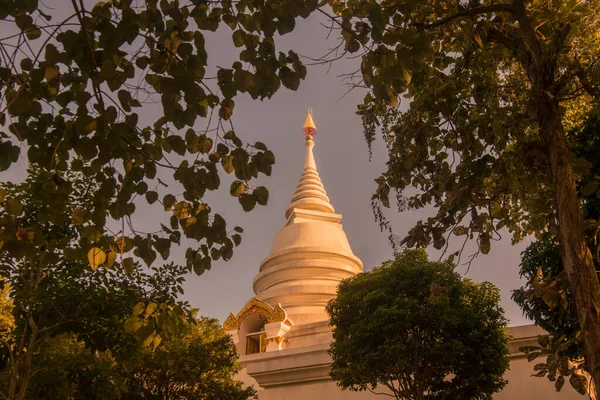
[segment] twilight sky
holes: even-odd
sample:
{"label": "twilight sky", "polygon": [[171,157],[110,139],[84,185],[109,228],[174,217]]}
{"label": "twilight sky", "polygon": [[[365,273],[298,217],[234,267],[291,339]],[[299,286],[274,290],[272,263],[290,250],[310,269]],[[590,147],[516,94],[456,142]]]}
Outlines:
{"label": "twilight sky", "polygon": [[[314,153],[321,178],[336,212],[343,215],[342,223],[354,253],[362,260],[366,271],[392,257],[392,250],[387,240],[387,234],[381,233],[371,210],[370,198],[376,187],[374,180],[385,167],[386,153],[381,141],[375,143],[372,162],[362,134],[361,122],[355,111],[365,92],[352,91],[340,100],[347,90],[339,75],[359,68],[359,59],[337,61],[329,71],[326,65],[309,66],[307,80],[301,82],[299,90],[294,93],[283,88],[271,99],[262,102],[243,95],[237,97],[233,120],[236,132],[244,141],[263,141],[275,154],[276,160],[271,177],[263,177],[257,183],[268,186],[270,197],[267,207],[258,206],[250,213],[244,212],[236,199],[229,195],[230,177],[223,177],[221,190],[206,197],[213,210],[223,215],[230,226],[238,225],[244,228],[242,243],[235,251],[232,260],[214,262],[212,270],[199,277],[192,274],[188,275],[184,298],[200,310],[201,314],[224,320],[229,312],[237,313],[253,295],[252,282],[261,261],[269,252],[275,233],[285,225],[284,212],[300,177],[304,155],[302,128],[308,106],[313,107],[313,116],[317,129]],[[510,297],[511,291],[521,285],[518,273],[519,255],[526,245],[511,246],[507,233],[504,241],[493,243],[489,256],[479,256],[468,271],[463,267],[458,269],[468,277],[477,281],[491,281],[502,290],[502,304],[512,326],[528,323]],[[327,41],[326,19],[321,15],[315,15],[307,20],[300,20],[294,32],[278,39],[278,50],[285,51],[291,48],[300,54],[314,58],[321,56],[338,43],[335,31]],[[228,67],[237,59],[238,51],[231,43],[229,27],[205,36],[210,66]],[[392,209],[388,214],[395,233],[402,236],[419,220],[425,218],[433,210],[397,213]],[[133,224],[139,229],[168,221],[168,216],[143,202],[138,202]],[[182,241],[182,247],[171,249],[171,261],[185,264],[185,249],[194,243]],[[18,164],[21,170],[0,174],[2,180],[22,179],[25,163],[22,158]],[[155,121],[149,107],[140,113],[140,123]],[[57,8],[46,11],[55,16],[67,12]],[[4,36],[13,29],[0,25],[0,35]],[[203,129],[202,120],[194,128]],[[433,258],[438,256],[435,250],[430,252]],[[66,0],[52,2],[56,6]]]}

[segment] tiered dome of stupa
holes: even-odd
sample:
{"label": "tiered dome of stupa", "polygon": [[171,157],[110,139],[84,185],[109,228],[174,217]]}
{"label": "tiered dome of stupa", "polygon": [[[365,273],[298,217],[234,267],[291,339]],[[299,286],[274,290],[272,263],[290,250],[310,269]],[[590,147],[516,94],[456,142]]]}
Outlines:
{"label": "tiered dome of stupa", "polygon": [[270,253],[261,263],[259,272],[255,278],[253,287],[258,299],[272,305],[281,304],[294,324],[300,324],[328,320],[324,305],[336,295],[337,284],[342,280],[362,272],[362,262],[353,254],[341,224],[341,215],[335,214],[317,170],[313,153],[314,141],[313,136],[316,130],[309,111],[303,131],[306,136],[306,155],[303,169],[299,182],[285,213],[286,224],[276,235]]}

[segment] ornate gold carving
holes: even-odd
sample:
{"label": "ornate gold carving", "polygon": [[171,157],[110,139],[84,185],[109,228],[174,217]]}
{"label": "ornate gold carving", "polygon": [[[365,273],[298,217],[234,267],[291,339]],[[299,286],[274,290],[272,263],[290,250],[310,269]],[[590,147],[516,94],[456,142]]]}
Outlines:
{"label": "ornate gold carving", "polygon": [[225,321],[223,326],[226,331],[236,330],[239,329],[239,325],[238,320],[231,312]]}
{"label": "ornate gold carving", "polygon": [[276,343],[278,344],[276,345],[281,345],[281,344],[284,340],[284,338],[280,336],[278,336],[273,338],[275,342]]}
{"label": "ornate gold carving", "polygon": [[268,304],[254,297],[249,301],[237,315],[236,317],[238,321],[238,329],[242,322],[249,316],[253,314],[260,314],[264,316],[268,321],[274,309]]}
{"label": "ornate gold carving", "polygon": [[263,353],[267,351],[267,346],[269,341],[266,336],[266,334],[261,334],[260,337],[260,352]]}
{"label": "ornate gold carving", "polygon": [[246,354],[255,354],[261,352],[261,348],[260,337],[258,341],[255,336],[247,336],[246,341]]}
{"label": "ornate gold carving", "polygon": [[277,304],[273,310],[273,311],[269,319],[269,322],[285,322],[287,318],[287,313],[283,309],[280,304]]}
{"label": "ornate gold carving", "polygon": [[273,308],[268,304],[254,297],[249,301],[246,304],[236,316],[230,313],[223,326],[226,331],[234,330],[238,330],[245,319],[249,316],[255,314],[259,314],[265,317],[268,322],[283,322],[291,326],[290,322],[287,318],[287,313],[279,304]]}

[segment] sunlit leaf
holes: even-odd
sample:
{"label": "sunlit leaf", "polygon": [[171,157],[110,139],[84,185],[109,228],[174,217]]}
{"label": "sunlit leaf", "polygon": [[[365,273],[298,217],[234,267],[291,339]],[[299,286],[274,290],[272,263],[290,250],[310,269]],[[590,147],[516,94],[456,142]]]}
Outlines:
{"label": "sunlit leaf", "polygon": [[174,207],[173,208],[173,214],[179,219],[186,219],[189,215],[190,209],[191,211],[191,206],[188,202],[184,201],[179,201],[181,202],[176,203]]}
{"label": "sunlit leaf", "polygon": [[104,263],[106,260],[106,253],[101,249],[97,247],[94,247],[89,250],[88,255],[88,260],[92,270],[94,270]]}
{"label": "sunlit leaf", "polygon": [[235,170],[234,166],[233,165],[233,156],[224,156],[221,161],[221,163],[225,172],[229,174]]}

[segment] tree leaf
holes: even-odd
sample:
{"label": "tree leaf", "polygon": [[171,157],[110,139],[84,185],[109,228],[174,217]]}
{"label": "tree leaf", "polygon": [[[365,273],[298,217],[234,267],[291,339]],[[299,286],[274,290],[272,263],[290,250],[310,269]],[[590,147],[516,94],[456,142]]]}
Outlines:
{"label": "tree leaf", "polygon": [[142,325],[142,321],[135,315],[132,315],[125,320],[124,327],[125,332],[130,334],[134,334],[140,329]]}
{"label": "tree leaf", "polygon": [[158,304],[153,302],[149,302],[145,310],[146,315],[148,316],[154,313],[158,307]]}
{"label": "tree leaf", "polygon": [[490,251],[491,247],[490,238],[489,234],[485,233],[484,233],[480,235],[480,244],[479,242],[480,251],[484,254],[488,254]]}
{"label": "tree leaf", "polygon": [[11,199],[6,200],[4,204],[5,211],[9,214],[14,215],[12,216],[17,216],[21,214],[23,208],[21,202],[17,199],[13,198],[9,198]]}
{"label": "tree leaf", "polygon": [[107,253],[106,266],[107,268],[111,268],[115,262],[119,253],[116,251],[115,251],[112,250]]}
{"label": "tree leaf", "polygon": [[133,272],[134,266],[134,262],[132,257],[128,257],[124,259],[123,258],[122,265],[125,271],[128,275],[131,275]]}
{"label": "tree leaf", "polygon": [[490,211],[491,213],[491,217],[494,218],[498,217],[501,213],[502,209],[501,204],[495,201],[491,203]]}
{"label": "tree leaf", "polygon": [[269,193],[265,186],[261,186],[259,187],[253,191],[253,195],[256,199],[257,203],[263,206],[267,204],[269,197]]}
{"label": "tree leaf", "polygon": [[29,40],[33,40],[38,39],[41,35],[41,31],[37,26],[33,25],[29,27],[25,32],[26,35]]}
{"label": "tree leaf", "polygon": [[155,191],[147,191],[145,195],[146,199],[149,204],[152,204],[158,200],[158,193]]}
{"label": "tree leaf", "polygon": [[167,211],[171,210],[172,206],[176,203],[176,198],[172,194],[168,194],[164,196],[163,201],[164,210]]}
{"label": "tree leaf", "polygon": [[131,238],[124,236],[120,236],[114,241],[117,251],[120,253],[126,253],[132,250],[134,245],[133,241]]}
{"label": "tree leaf", "polygon": [[138,302],[134,307],[133,311],[134,315],[140,315],[145,311],[146,307],[145,303],[143,302]]}
{"label": "tree leaf", "polygon": [[179,201],[181,202],[176,203],[173,209],[173,214],[180,220],[188,218],[190,210],[191,210],[191,206],[188,202],[184,201]]}
{"label": "tree leaf", "polygon": [[156,333],[152,323],[147,322],[139,328],[135,333],[136,336],[142,347],[147,347],[153,340]]}
{"label": "tree leaf", "polygon": [[232,182],[230,189],[230,194],[233,196],[237,197],[245,193],[246,189],[246,187],[245,183],[239,180],[235,180],[237,181]]}
{"label": "tree leaf", "polygon": [[484,49],[483,43],[481,38],[478,32],[476,31],[473,32],[473,37],[474,39],[482,50]]}
{"label": "tree leaf", "polygon": [[162,341],[162,337],[158,334],[156,334],[152,342],[152,347],[154,352],[155,351]]}
{"label": "tree leaf", "polygon": [[582,375],[576,374],[578,373],[574,373],[569,377],[569,382],[574,389],[580,394],[583,395],[587,393],[587,390],[588,382],[586,377]]}
{"label": "tree leaf", "polygon": [[238,198],[238,200],[242,206],[242,207],[246,212],[250,211],[255,207],[256,203],[256,199],[254,196],[244,193],[245,194],[241,194]]}
{"label": "tree leaf", "polygon": [[410,71],[405,68],[401,68],[402,75],[404,80],[407,85],[410,84],[410,83],[412,79],[412,75]]}
{"label": "tree leaf", "polygon": [[232,173],[235,169],[233,165],[233,156],[224,156],[221,161],[221,163],[225,172],[228,174]]}
{"label": "tree leaf", "polygon": [[209,153],[212,148],[213,144],[213,140],[210,138],[206,137],[206,135],[201,135],[199,139],[198,140],[198,149],[202,154],[206,154]]}
{"label": "tree leaf", "polygon": [[223,119],[224,120],[229,120],[233,113],[234,105],[235,104],[233,100],[229,99],[223,99],[222,103],[221,101],[221,106],[219,110],[219,117]]}
{"label": "tree leaf", "polygon": [[79,226],[83,224],[83,219],[84,217],[83,210],[79,209],[76,209],[72,214],[72,224],[75,226]]}
{"label": "tree leaf", "polygon": [[244,36],[244,32],[238,29],[239,30],[234,31],[232,37],[234,46],[236,47],[240,47],[244,45],[245,43]]}
{"label": "tree leaf", "polygon": [[88,255],[88,260],[92,270],[96,269],[105,262],[107,257],[105,252],[101,249],[97,247],[94,247],[89,250]]}

